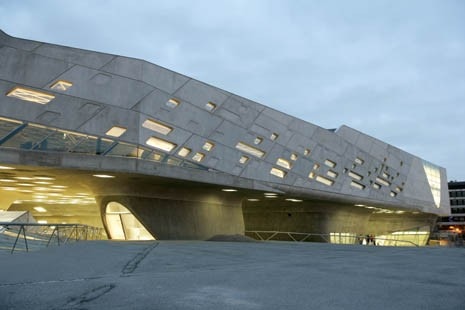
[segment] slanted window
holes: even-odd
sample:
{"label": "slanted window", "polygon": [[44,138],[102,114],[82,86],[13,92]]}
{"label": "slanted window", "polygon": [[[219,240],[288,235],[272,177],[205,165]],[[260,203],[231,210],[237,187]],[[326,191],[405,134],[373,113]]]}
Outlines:
{"label": "slanted window", "polygon": [[210,111],[211,112],[215,110],[217,106],[216,104],[212,102],[208,102],[205,106],[206,110]]}
{"label": "slanted window", "polygon": [[70,88],[73,84],[71,82],[62,80],[60,80],[52,84],[50,88],[53,90],[60,91],[65,91]]}
{"label": "slanted window", "polygon": [[282,158],[278,158],[276,164],[287,169],[291,169],[292,167],[291,161],[290,163],[289,161]]}
{"label": "slanted window", "polygon": [[212,142],[208,142],[208,141],[202,146],[202,150],[203,149],[207,151],[211,151],[213,149],[214,145]]}
{"label": "slanted window", "polygon": [[15,87],[10,91],[6,94],[7,96],[25,101],[42,104],[46,104],[48,103],[55,98],[55,96],[44,92],[28,89],[20,87]]}
{"label": "slanted window", "polygon": [[292,161],[296,161],[298,157],[297,154],[293,153],[292,153],[290,157],[290,158]]}
{"label": "slanted window", "polygon": [[337,165],[336,164],[335,162],[328,159],[326,159],[324,163],[329,167],[333,168]]}
{"label": "slanted window", "polygon": [[309,156],[311,154],[311,150],[309,149],[305,149],[304,152],[304,156]]}
{"label": "slanted window", "polygon": [[362,165],[364,162],[364,160],[358,157],[356,157],[354,162],[359,165]]}
{"label": "slanted window", "polygon": [[244,164],[248,162],[249,159],[250,158],[244,155],[242,156],[241,157],[239,161],[241,164]]}
{"label": "slanted window", "polygon": [[149,129],[156,132],[165,135],[167,135],[174,129],[157,121],[149,119],[146,119],[142,125],[142,127]]}
{"label": "slanted window", "polygon": [[332,180],[319,175],[317,176],[316,177],[316,181],[317,181],[323,184],[328,186],[332,186],[334,183],[334,181]]}
{"label": "slanted window", "polygon": [[150,137],[146,142],[146,144],[158,149],[168,152],[169,152],[175,148],[176,146],[177,145],[173,143],[156,137]]}
{"label": "slanted window", "polygon": [[242,142],[238,142],[236,146],[236,148],[243,152],[247,153],[254,156],[261,158],[265,155],[265,152],[261,151],[261,150],[246,144]]}
{"label": "slanted window", "polygon": [[170,98],[165,104],[167,106],[171,108],[176,108],[180,103],[180,101],[179,100],[174,98]]}
{"label": "slanted window", "polygon": [[106,133],[106,135],[115,137],[119,137],[126,132],[127,128],[122,127],[118,126],[113,126],[113,127],[109,129]]}
{"label": "slanted window", "polygon": [[328,172],[327,170],[327,175],[332,178],[336,178],[338,175],[339,174],[331,170],[329,170]]}
{"label": "slanted window", "polygon": [[254,140],[254,144],[257,145],[261,143],[262,143],[263,139],[264,138],[258,137],[257,136]]}
{"label": "slanted window", "polygon": [[276,133],[272,133],[270,137],[271,140],[273,141],[277,139],[279,135]]}
{"label": "slanted window", "polygon": [[284,171],[280,169],[274,168],[272,168],[270,172],[270,174],[274,175],[280,178],[284,178],[285,177],[287,173]]}
{"label": "slanted window", "polygon": [[191,158],[195,161],[199,162],[203,160],[205,156],[205,154],[198,152]]}
{"label": "slanted window", "polygon": [[191,153],[191,149],[184,147],[183,147],[179,150],[178,154],[179,156],[184,157],[185,157]]}
{"label": "slanted window", "polygon": [[362,190],[365,188],[365,185],[362,184],[354,181],[351,181],[351,186],[356,188]]}

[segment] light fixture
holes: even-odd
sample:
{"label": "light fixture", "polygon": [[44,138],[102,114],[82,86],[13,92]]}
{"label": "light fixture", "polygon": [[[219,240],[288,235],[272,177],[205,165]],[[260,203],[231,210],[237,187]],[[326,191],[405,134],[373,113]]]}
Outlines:
{"label": "light fixture", "polygon": [[247,199],[247,201],[256,202],[257,201],[261,201],[258,199],[254,198],[251,198]]}
{"label": "light fixture", "polygon": [[222,191],[227,192],[237,192],[237,190],[236,189],[226,188],[224,189],[222,189]]}
{"label": "light fixture", "polygon": [[289,198],[284,199],[287,201],[294,202],[301,202],[304,200],[299,199]]}
{"label": "light fixture", "polygon": [[35,208],[34,206],[34,210],[38,211],[36,212],[40,212],[43,213],[48,211],[44,208],[40,206],[36,206]]}
{"label": "light fixture", "polygon": [[92,176],[99,178],[115,178],[115,176],[103,174],[95,174]]}
{"label": "light fixture", "polygon": [[0,170],[14,170],[15,168],[7,166],[0,166]]}
{"label": "light fixture", "polygon": [[0,182],[10,183],[17,182],[16,180],[10,179],[0,179]]}
{"label": "light fixture", "polygon": [[14,191],[18,188],[14,187],[1,187],[2,190],[9,191]]}
{"label": "light fixture", "polygon": [[55,178],[50,176],[40,175],[36,176],[34,176],[34,179],[41,180],[55,180]]}

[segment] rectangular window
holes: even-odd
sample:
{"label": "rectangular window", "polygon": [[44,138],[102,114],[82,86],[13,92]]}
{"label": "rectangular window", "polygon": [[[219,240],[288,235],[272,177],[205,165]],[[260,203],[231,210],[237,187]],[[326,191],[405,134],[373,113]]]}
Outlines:
{"label": "rectangular window", "polygon": [[257,136],[254,140],[254,144],[257,145],[261,143],[262,143],[263,139],[264,138],[258,137]]}
{"label": "rectangular window", "polygon": [[397,193],[392,191],[390,193],[391,198],[392,197],[396,197],[397,195]]}
{"label": "rectangular window", "polygon": [[373,188],[378,189],[382,188],[381,187],[381,185],[377,183],[373,183]]}
{"label": "rectangular window", "polygon": [[304,151],[304,155],[307,156],[309,156],[311,152],[311,150],[309,149],[305,149]]}
{"label": "rectangular window", "polygon": [[238,142],[236,146],[235,147],[241,151],[257,157],[262,158],[265,154],[265,152],[261,151],[261,150],[241,142]]}
{"label": "rectangular window", "polygon": [[184,157],[190,154],[191,153],[191,149],[184,147],[180,149],[178,153],[179,156]]}
{"label": "rectangular window", "polygon": [[142,127],[146,128],[161,134],[166,135],[170,133],[170,132],[174,129],[154,120],[148,119],[146,119],[142,125]]}
{"label": "rectangular window", "polygon": [[356,188],[362,190],[365,188],[365,185],[362,184],[354,181],[351,181],[351,186]]}
{"label": "rectangular window", "polygon": [[328,186],[332,186],[334,183],[334,181],[330,179],[323,177],[319,175],[316,177],[316,181],[317,181],[323,184]]}
{"label": "rectangular window", "polygon": [[272,133],[270,137],[271,140],[273,141],[277,139],[279,135],[276,133]]}
{"label": "rectangular window", "polygon": [[313,171],[309,173],[309,178],[313,179],[314,177],[315,179],[315,171],[314,173]]}
{"label": "rectangular window", "polygon": [[391,185],[390,182],[387,181],[381,178],[377,177],[376,180],[377,182],[381,184],[386,186],[390,186]]}
{"label": "rectangular window", "polygon": [[280,169],[274,168],[272,168],[270,172],[270,174],[274,175],[280,178],[284,178],[286,176],[286,172]]}
{"label": "rectangular window", "polygon": [[171,108],[176,108],[180,103],[180,101],[176,99],[172,98],[171,98],[164,104],[167,106]]}
{"label": "rectangular window", "polygon": [[313,170],[315,170],[319,169],[320,165],[316,163],[313,165]]}
{"label": "rectangular window", "polygon": [[290,157],[290,158],[292,161],[296,161],[298,157],[297,154],[293,153],[292,153]]}
{"label": "rectangular window", "polygon": [[287,169],[291,169],[292,166],[290,162],[289,161],[282,158],[278,158],[276,164],[282,167]]}
{"label": "rectangular window", "polygon": [[115,137],[119,137],[126,132],[127,129],[123,127],[117,126],[113,126],[113,127],[109,129],[106,133],[106,135],[112,136]]}
{"label": "rectangular window", "polygon": [[163,151],[169,152],[173,150],[176,146],[174,143],[164,140],[154,137],[150,137],[146,142],[146,144],[155,148],[159,149]]}
{"label": "rectangular window", "polygon": [[202,150],[203,149],[207,151],[211,151],[213,149],[214,145],[212,142],[208,142],[208,141],[202,146]]}
{"label": "rectangular window", "polygon": [[205,156],[205,154],[198,152],[191,158],[195,161],[199,162],[203,160]]}
{"label": "rectangular window", "polygon": [[324,163],[329,167],[334,168],[336,165],[336,163],[328,159],[326,159]]}
{"label": "rectangular window", "polygon": [[329,170],[328,172],[327,170],[327,175],[332,178],[336,178],[338,175],[339,174],[333,171]]}
{"label": "rectangular window", "polygon": [[10,97],[22,100],[41,104],[46,104],[48,103],[56,97],[52,95],[44,92],[38,91],[33,90],[20,87],[15,87],[10,91],[6,94],[9,98]]}
{"label": "rectangular window", "polygon": [[364,163],[364,160],[358,157],[356,157],[354,161],[356,164],[361,165]]}
{"label": "rectangular window", "polygon": [[352,171],[349,171],[348,174],[351,178],[361,181],[360,180],[364,179],[363,178],[363,176]]}
{"label": "rectangular window", "polygon": [[215,110],[216,108],[216,104],[212,102],[208,102],[205,106],[206,109],[211,112]]}

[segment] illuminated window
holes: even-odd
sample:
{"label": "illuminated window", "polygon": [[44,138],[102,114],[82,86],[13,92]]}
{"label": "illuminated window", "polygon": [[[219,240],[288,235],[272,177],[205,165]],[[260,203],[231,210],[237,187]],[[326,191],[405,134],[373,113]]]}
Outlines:
{"label": "illuminated window", "polygon": [[254,140],[254,144],[257,145],[261,143],[262,143],[263,139],[264,138],[258,137],[257,136]]}
{"label": "illuminated window", "polygon": [[383,172],[382,175],[384,178],[389,179],[390,175],[385,172]]}
{"label": "illuminated window", "polygon": [[180,149],[178,153],[178,155],[184,157],[190,154],[191,150],[191,149],[184,147]]}
{"label": "illuminated window", "polygon": [[106,136],[107,135],[115,137],[119,137],[123,134],[124,134],[127,129],[123,127],[115,126],[114,126],[106,132]]}
{"label": "illuminated window", "polygon": [[332,186],[334,183],[334,181],[332,180],[318,175],[316,178],[316,182],[317,181],[323,184],[328,186]]}
{"label": "illuminated window", "polygon": [[381,185],[377,183],[373,183],[373,188],[378,189],[382,188],[381,187]]}
{"label": "illuminated window", "polygon": [[315,171],[314,173],[313,171],[309,173],[309,178],[313,179],[314,177],[315,179],[315,174],[316,176]]}
{"label": "illuminated window", "polygon": [[377,177],[376,180],[377,182],[381,184],[386,186],[390,186],[391,184],[391,183],[381,178]]}
{"label": "illuminated window", "polygon": [[333,168],[336,166],[336,163],[328,159],[326,159],[324,163],[326,163],[324,164],[330,167]]}
{"label": "illuminated window", "polygon": [[198,152],[191,158],[195,161],[199,162],[203,160],[205,156],[205,154]]}
{"label": "illuminated window", "polygon": [[208,102],[205,106],[206,109],[211,112],[215,110],[216,108],[216,104],[212,102]]}
{"label": "illuminated window", "polygon": [[304,151],[304,155],[307,156],[309,156],[311,152],[311,150],[309,149],[305,149]]}
{"label": "illuminated window", "polygon": [[396,191],[399,192],[403,191],[402,190],[402,188],[400,187],[396,187]]}
{"label": "illuminated window", "polygon": [[159,133],[165,135],[169,134],[173,129],[172,128],[161,123],[150,119],[146,119],[142,125],[143,127]]}
{"label": "illuminated window", "polygon": [[159,149],[163,151],[169,152],[173,150],[176,146],[174,143],[164,140],[154,137],[150,137],[146,142],[146,144],[155,148]]}
{"label": "illuminated window", "polygon": [[249,159],[249,157],[243,155],[243,157],[242,155],[239,161],[242,165],[243,164],[247,163],[247,162]]}
{"label": "illuminated window", "polygon": [[293,153],[292,153],[290,157],[290,158],[292,161],[296,161],[298,157],[297,154]]}
{"label": "illuminated window", "polygon": [[354,181],[351,181],[351,186],[356,188],[362,190],[365,188],[365,185],[362,184]]}
{"label": "illuminated window", "polygon": [[48,103],[56,97],[52,95],[44,92],[43,92],[27,89],[20,87],[16,87],[7,93],[7,96],[18,99],[31,102],[42,104],[46,104]]}
{"label": "illuminated window", "polygon": [[289,161],[282,158],[278,158],[276,164],[287,169],[291,169],[292,166],[290,162]]}
{"label": "illuminated window", "polygon": [[313,166],[313,170],[315,170],[319,169],[320,165],[315,163]]}
{"label": "illuminated window", "polygon": [[391,198],[392,197],[396,197],[397,195],[397,193],[392,191],[390,193]]}
{"label": "illuminated window", "polygon": [[176,108],[180,103],[180,101],[176,99],[172,98],[171,98],[164,104],[167,106],[171,108]]}
{"label": "illuminated window", "polygon": [[348,174],[351,178],[358,180],[359,180],[359,181],[363,179],[363,176],[352,171],[349,171]]}
{"label": "illuminated window", "polygon": [[336,178],[338,175],[339,174],[333,171],[329,170],[328,172],[327,170],[327,174],[329,177]]}
{"label": "illuminated window", "polygon": [[253,147],[241,142],[238,142],[236,146],[236,148],[243,152],[247,153],[254,156],[261,158],[265,155],[265,152],[262,151],[254,147]]}
{"label": "illuminated window", "polygon": [[93,177],[102,178],[115,178],[115,176],[102,174],[96,174],[92,176],[95,176]]}
{"label": "illuminated window", "polygon": [[61,91],[65,91],[70,88],[73,84],[71,82],[62,80],[58,80],[60,81],[55,82],[50,88],[54,90]]}
{"label": "illuminated window", "polygon": [[207,151],[211,151],[213,149],[214,145],[213,143],[209,142],[204,142],[206,143],[202,146],[202,150],[203,149]]}
{"label": "illuminated window", "polygon": [[276,133],[272,133],[270,137],[271,140],[273,141],[277,139],[279,135]]}
{"label": "illuminated window", "polygon": [[270,171],[270,174],[274,175],[280,178],[284,178],[286,176],[286,172],[280,169],[274,168],[273,167]]}
{"label": "illuminated window", "polygon": [[355,158],[355,163],[361,165],[364,163],[364,160],[358,157]]}

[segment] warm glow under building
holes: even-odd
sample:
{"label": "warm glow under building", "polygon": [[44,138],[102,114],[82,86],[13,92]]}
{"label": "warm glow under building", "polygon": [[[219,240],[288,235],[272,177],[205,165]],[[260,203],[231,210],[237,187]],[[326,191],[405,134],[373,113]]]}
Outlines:
{"label": "warm glow under building", "polygon": [[397,148],[346,126],[333,130],[328,130],[231,93],[142,60],[15,38],[0,32],[0,210],[28,210],[39,220],[51,223],[76,222],[105,227],[109,237],[117,239],[203,239],[218,234],[242,234],[246,231],[274,231],[331,234],[330,242],[355,242],[354,236],[370,234],[392,238],[407,238],[421,244],[425,243],[438,215],[449,215],[449,200],[445,170]]}

